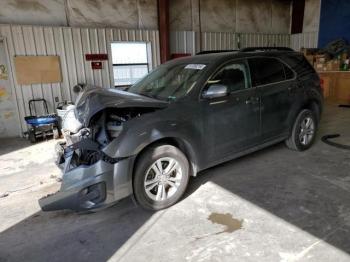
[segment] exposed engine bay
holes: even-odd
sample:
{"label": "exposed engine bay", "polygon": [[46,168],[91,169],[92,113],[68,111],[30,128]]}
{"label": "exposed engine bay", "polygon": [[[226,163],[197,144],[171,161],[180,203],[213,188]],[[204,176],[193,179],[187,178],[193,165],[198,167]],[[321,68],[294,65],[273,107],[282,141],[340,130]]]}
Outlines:
{"label": "exposed engine bay", "polygon": [[91,88],[87,88],[78,94],[73,116],[67,118],[63,124],[65,128],[63,132],[66,142],[58,144],[56,148],[58,165],[65,163],[64,172],[67,172],[70,168],[82,165],[91,165],[102,159],[110,163],[116,163],[120,159],[113,159],[101,151],[106,146],[113,140],[119,136],[125,128],[126,123],[133,119],[140,117],[144,114],[149,113],[161,108],[165,108],[169,103],[162,101],[115,89]]}
{"label": "exposed engine bay", "polygon": [[62,156],[58,164],[62,164],[64,161],[63,154],[72,150],[72,158],[69,164],[74,167],[81,165],[91,165],[102,159],[110,163],[113,163],[119,160],[109,157],[99,150],[109,144],[114,139],[118,137],[123,130],[125,123],[144,114],[154,111],[156,109],[150,108],[109,108],[101,111],[92,117],[88,127],[82,127],[78,132],[74,133],[75,126],[70,130],[69,128],[70,123],[64,123],[67,128],[63,131],[66,142],[58,145],[62,147],[59,151],[62,153]]}

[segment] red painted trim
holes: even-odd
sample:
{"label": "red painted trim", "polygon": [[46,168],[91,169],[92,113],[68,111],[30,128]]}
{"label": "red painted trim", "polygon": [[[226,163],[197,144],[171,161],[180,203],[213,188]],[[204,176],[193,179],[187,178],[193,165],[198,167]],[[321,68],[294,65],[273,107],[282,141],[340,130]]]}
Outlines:
{"label": "red painted trim", "polygon": [[292,5],[292,17],[291,34],[295,34],[302,33],[303,29],[303,24],[305,5],[305,0],[293,0]]}
{"label": "red painted trim", "polygon": [[170,44],[169,37],[170,39],[169,28],[169,0],[158,0],[158,25],[159,29],[160,51],[160,58],[162,64],[170,59]]}
{"label": "red painted trim", "polygon": [[102,60],[108,60],[108,54],[85,54],[85,58],[87,61]]}

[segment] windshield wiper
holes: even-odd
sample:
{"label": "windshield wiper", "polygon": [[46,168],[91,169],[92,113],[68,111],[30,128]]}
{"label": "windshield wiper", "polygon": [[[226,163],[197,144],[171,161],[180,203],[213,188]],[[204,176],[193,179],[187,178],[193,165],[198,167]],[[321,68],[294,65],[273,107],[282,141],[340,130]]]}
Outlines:
{"label": "windshield wiper", "polygon": [[137,93],[140,95],[150,98],[155,99],[157,99],[160,100],[154,96],[151,95],[146,93]]}

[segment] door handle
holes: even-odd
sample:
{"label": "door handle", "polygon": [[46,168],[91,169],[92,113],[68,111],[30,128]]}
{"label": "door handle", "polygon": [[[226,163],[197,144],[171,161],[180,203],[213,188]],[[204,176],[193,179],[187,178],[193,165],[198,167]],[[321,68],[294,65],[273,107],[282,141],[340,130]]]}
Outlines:
{"label": "door handle", "polygon": [[259,102],[259,97],[250,97],[250,98],[245,101],[245,102],[247,105],[251,104],[255,104]]}

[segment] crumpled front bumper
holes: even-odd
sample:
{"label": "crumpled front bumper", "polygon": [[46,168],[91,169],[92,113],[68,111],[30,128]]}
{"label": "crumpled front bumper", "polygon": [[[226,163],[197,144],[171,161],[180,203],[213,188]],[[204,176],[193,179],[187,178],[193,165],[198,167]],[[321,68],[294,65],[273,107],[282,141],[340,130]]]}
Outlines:
{"label": "crumpled front bumper", "polygon": [[132,193],[132,184],[131,180],[134,157],[123,158],[113,163],[104,160],[100,160],[90,166],[82,165],[69,169],[71,159],[71,155],[67,154],[58,146],[56,149],[57,155],[57,164],[62,166],[62,159],[65,161],[61,187],[58,192],[39,199],[39,205],[43,211],[49,211],[67,209],[78,211],[90,210],[95,209],[100,209],[109,206]]}

